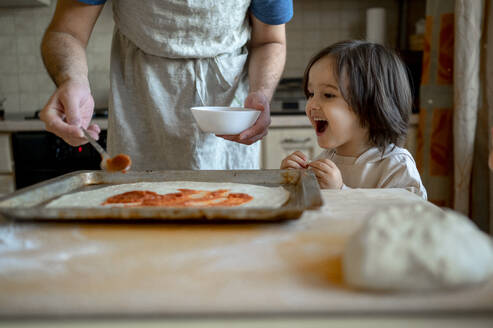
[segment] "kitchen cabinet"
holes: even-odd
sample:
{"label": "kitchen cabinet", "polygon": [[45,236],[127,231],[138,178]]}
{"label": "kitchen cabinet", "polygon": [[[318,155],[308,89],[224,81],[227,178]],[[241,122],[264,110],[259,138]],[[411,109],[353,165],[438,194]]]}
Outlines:
{"label": "kitchen cabinet", "polygon": [[10,134],[4,133],[0,133],[0,196],[7,194],[15,190],[14,167],[13,162],[12,155]]}
{"label": "kitchen cabinet", "polygon": [[11,147],[10,134],[5,133],[1,133],[0,136],[0,174],[9,173],[13,173],[13,164]]}
{"label": "kitchen cabinet", "polygon": [[262,143],[262,167],[265,169],[279,169],[281,161],[288,155],[297,150],[303,151],[311,160],[323,150],[318,145],[316,135],[311,127],[294,127],[292,128],[271,128],[268,135],[264,139]]}
{"label": "kitchen cabinet", "polygon": [[15,179],[13,174],[0,174],[0,197],[1,197],[15,191]]}
{"label": "kitchen cabinet", "polygon": [[13,7],[11,8],[20,7],[30,7],[45,6],[49,6],[51,1],[52,0],[0,0],[0,7]]}

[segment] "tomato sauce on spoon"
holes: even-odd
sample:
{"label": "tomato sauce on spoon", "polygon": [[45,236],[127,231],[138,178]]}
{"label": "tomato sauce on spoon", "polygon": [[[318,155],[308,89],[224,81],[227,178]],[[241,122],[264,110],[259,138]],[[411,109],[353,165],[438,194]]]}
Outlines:
{"label": "tomato sauce on spoon", "polygon": [[128,155],[124,154],[119,154],[111,158],[109,158],[103,159],[104,167],[107,171],[115,172],[120,171],[124,173],[130,168],[131,164],[131,159]]}

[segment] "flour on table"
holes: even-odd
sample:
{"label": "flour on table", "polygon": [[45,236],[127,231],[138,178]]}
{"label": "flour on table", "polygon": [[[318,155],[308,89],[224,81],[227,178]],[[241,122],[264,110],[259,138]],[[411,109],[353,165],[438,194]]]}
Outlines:
{"label": "flour on table", "polygon": [[420,205],[404,205],[380,210],[371,215],[359,231],[351,238],[346,246],[343,259],[345,280],[348,284],[362,288],[386,290],[421,290],[447,288],[454,288],[483,281],[493,274],[493,243],[491,238],[480,230],[466,217],[456,212]]}

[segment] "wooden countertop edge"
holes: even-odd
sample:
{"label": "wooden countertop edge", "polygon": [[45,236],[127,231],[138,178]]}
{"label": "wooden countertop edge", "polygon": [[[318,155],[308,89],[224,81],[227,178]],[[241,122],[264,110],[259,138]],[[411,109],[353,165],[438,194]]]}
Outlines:
{"label": "wooden countertop edge", "polygon": [[[4,121],[0,121],[0,133],[8,133],[26,131],[45,131],[45,125],[43,121],[37,120],[6,120]],[[96,119],[91,122],[98,124],[102,129],[107,129],[107,119]]]}

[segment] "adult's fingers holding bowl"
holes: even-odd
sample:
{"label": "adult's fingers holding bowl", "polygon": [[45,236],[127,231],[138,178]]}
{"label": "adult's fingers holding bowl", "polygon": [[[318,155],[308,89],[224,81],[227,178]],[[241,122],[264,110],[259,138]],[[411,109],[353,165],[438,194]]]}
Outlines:
{"label": "adult's fingers holding bowl", "polygon": [[251,144],[263,138],[267,133],[268,128],[271,124],[270,111],[270,107],[269,102],[266,96],[259,91],[249,93],[245,101],[245,107],[255,109],[261,111],[260,115],[256,121],[253,126],[240,133],[239,138],[237,141],[238,142],[246,144]]}
{"label": "adult's fingers holding bowl", "polygon": [[267,134],[268,128],[271,123],[271,119],[268,111],[262,111],[259,116],[259,117],[253,126],[244,131],[239,134],[239,142],[248,144],[248,142],[252,143],[262,138]]}
{"label": "adult's fingers holding bowl", "polygon": [[247,138],[247,139],[240,137],[242,135],[216,135],[216,136],[232,141],[239,143],[248,145],[252,144],[261,139],[268,133],[267,128],[266,130],[261,133],[262,134],[257,134]]}
{"label": "adult's fingers holding bowl", "polygon": [[252,144],[261,139],[268,134],[268,128],[270,124],[270,117],[262,117],[262,113],[252,127],[249,128],[237,135],[217,135],[227,140],[249,145]]}

